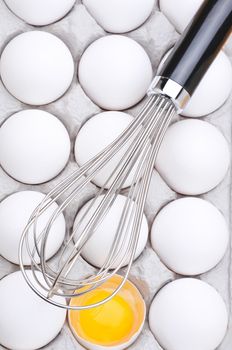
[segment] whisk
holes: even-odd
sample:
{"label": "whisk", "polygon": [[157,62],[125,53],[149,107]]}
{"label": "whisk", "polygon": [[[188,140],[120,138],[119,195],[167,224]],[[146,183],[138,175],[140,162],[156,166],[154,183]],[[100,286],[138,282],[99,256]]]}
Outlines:
{"label": "whisk", "polygon": [[[197,86],[230,34],[232,27],[232,0],[207,0],[203,4],[195,17],[177,43],[172,53],[165,63],[159,76],[155,77],[149,89],[142,110],[116,140],[56,186],[44,199],[33,212],[27,225],[23,232],[19,248],[19,258],[21,270],[25,279],[31,288],[41,297],[51,303],[60,307],[70,309],[85,309],[103,304],[115,296],[128,278],[135,254],[139,237],[142,221],[144,208],[156,157],[166,131],[175,113],[179,114],[187,103]],[[119,162],[82,216],[80,221],[66,240],[60,253],[58,266],[56,268],[46,261],[46,247],[51,227],[59,215],[71,205],[73,200],[78,196],[86,185],[93,180],[96,175],[126,144],[128,148],[126,152],[122,157]],[[112,245],[102,266],[95,274],[88,277],[72,277],[71,272],[78,267],[79,258],[83,249],[112,206],[129,175],[133,172],[133,178]],[[108,297],[93,304],[71,306],[66,302],[67,298],[76,298],[97,288],[119,271],[123,265],[127,262],[121,283]],[[64,194],[68,194],[66,198],[53,213],[43,230],[38,234],[38,221],[40,216],[56,201]],[[32,273],[28,273],[23,260],[23,252],[25,246],[31,258],[31,266]],[[101,195],[101,201],[87,221],[88,213]],[[64,302],[57,301],[54,296],[62,297]],[[33,236],[33,248],[28,241]],[[74,243],[72,238],[77,235]]]}

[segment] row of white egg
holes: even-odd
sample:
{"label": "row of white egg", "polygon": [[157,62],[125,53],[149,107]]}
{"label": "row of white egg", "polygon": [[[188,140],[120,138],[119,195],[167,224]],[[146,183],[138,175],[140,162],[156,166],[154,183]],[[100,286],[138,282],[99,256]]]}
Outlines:
{"label": "row of white egg", "polygon": [[[226,140],[216,127],[207,122],[199,120],[187,119],[173,124],[168,130],[161,146],[156,162],[156,168],[167,183],[172,188],[178,193],[190,195],[195,195],[207,192],[217,186],[223,179],[229,167],[230,155],[228,144]],[[77,136],[75,144],[75,156],[78,164],[82,165],[94,156],[117,138],[133,120],[132,116],[124,112],[108,111],[94,116],[85,123],[80,130]],[[118,163],[121,157],[126,153],[128,145],[103,168],[93,180],[99,187],[103,186],[106,180]],[[133,171],[123,186],[128,187],[131,183],[133,176]]]}
{"label": "row of white egg", "polygon": [[[200,280],[189,278],[185,278],[170,282],[157,293],[150,308],[149,317],[150,326],[160,344],[166,349],[181,350],[187,348],[191,350],[200,349],[213,350],[219,345],[225,334],[228,323],[228,316],[225,304],[215,289]],[[0,281],[0,304],[1,308],[0,321],[1,330],[0,335],[0,343],[10,349],[19,350],[33,350],[44,346],[54,339],[63,327],[66,317],[66,310],[52,306],[37,296],[29,287],[24,280],[22,274],[18,271],[7,276]],[[136,301],[136,312],[139,319],[138,332],[133,334],[134,341],[141,330],[144,320],[145,310],[139,309],[139,302],[141,297],[131,284],[126,292],[133,290],[132,296]],[[75,334],[83,344],[92,350],[108,349],[112,348],[111,346],[98,345],[87,341]],[[112,347],[119,350],[126,348],[131,343],[131,339],[128,341]],[[70,311],[69,316],[70,326],[78,327],[73,322],[74,313]],[[110,334],[111,330],[109,321],[107,329]],[[37,274],[38,279],[42,282],[41,274]],[[63,302],[57,297],[53,297],[56,301]],[[32,274],[29,269],[26,274]],[[17,297],[14,296],[17,288]]]}
{"label": "row of white egg", "polygon": [[[114,33],[123,33],[131,31],[143,24],[150,15],[153,9],[155,1],[153,0],[99,0],[83,0],[83,3],[94,18],[107,32]],[[56,0],[36,0],[32,2],[29,0],[21,0],[20,3],[16,0],[4,0],[9,9],[16,15],[29,24],[37,26],[44,26],[55,22],[63,18],[72,8],[75,4],[76,0],[64,0],[58,4]],[[160,8],[174,26],[179,32],[182,32],[188,24],[200,6],[203,2],[203,0],[195,0],[187,3],[185,0],[178,0],[171,2],[168,0],[160,0]]]}
{"label": "row of white egg", "polygon": [[[191,197],[187,197],[172,202],[163,208],[155,218],[151,231],[151,242],[154,249],[158,254],[163,262],[172,270],[183,275],[197,275],[205,272],[216,266],[223,256],[226,250],[228,242],[228,229],[223,215],[210,203],[202,199]],[[21,233],[26,225],[32,212],[44,197],[43,193],[31,191],[21,191],[13,194],[4,199],[0,204],[0,235],[1,241],[0,254],[5,258],[15,264],[19,264],[18,255],[18,247]],[[81,255],[91,264],[98,267],[102,266],[105,260],[116,235],[118,225],[126,200],[125,196],[119,195],[106,216],[87,243]],[[62,213],[53,225],[47,244],[46,259],[50,259],[59,249],[64,240],[66,224]],[[148,234],[148,224],[144,215],[135,259],[141,254],[146,245]],[[54,203],[41,217],[38,226],[38,235],[44,227],[49,216],[58,206]],[[93,200],[89,200],[77,214],[74,225],[75,227]],[[25,264],[30,264],[30,258],[25,250],[23,259]],[[96,207],[101,198],[94,203],[92,210]],[[11,219],[12,213],[16,213],[13,222]],[[91,214],[91,210],[85,218],[85,222]],[[78,239],[78,230],[73,240]],[[33,246],[33,236],[31,240],[29,246]],[[124,267],[129,261],[124,261]],[[122,248],[122,257],[124,252]]]}
{"label": "row of white egg", "polygon": [[[39,184],[50,180],[59,174],[68,162],[71,147],[68,133],[65,127],[55,116],[42,110],[28,109],[14,114],[5,121],[0,129],[0,164],[7,173],[18,181],[29,184]],[[173,124],[168,130],[160,149],[156,162],[156,168],[171,188],[180,193],[190,195],[205,193],[218,185],[226,174],[229,164],[230,153],[227,142],[217,128],[204,121],[188,119]],[[75,147],[75,157],[78,164],[82,165],[113,141],[129,124],[133,120],[132,116],[124,112],[108,111],[94,116],[83,125],[76,138]],[[128,144],[99,173],[92,181],[99,186],[103,186],[109,175],[118,163],[121,156],[127,152]],[[123,186],[128,187],[132,181],[133,173]]]}
{"label": "row of white egg", "polygon": [[[11,94],[24,103],[32,105],[42,105],[50,103],[58,99],[67,91],[72,81],[74,73],[74,64],[72,56],[67,46],[57,37],[47,32],[37,31],[30,31],[14,37],[6,46],[2,53],[0,61],[0,72],[3,83]],[[130,38],[119,35],[110,35],[97,40],[88,47],[82,56],[79,64],[78,73],[80,83],[85,92],[96,104],[105,109],[112,110],[123,110],[131,107],[140,101],[145,95],[152,78],[152,67],[148,55],[138,43]],[[229,96],[232,85],[232,69],[228,56],[221,52],[206,74],[183,113],[183,115],[192,117],[203,116],[212,112],[221,106]]]}
{"label": "row of white egg", "polygon": [[[106,31],[113,33],[122,33],[134,30],[145,22],[152,12],[155,0],[101,0],[99,4],[99,0],[83,0],[83,3],[94,18]],[[35,0],[32,5],[31,0],[23,0],[19,2],[16,0],[4,0],[9,9],[16,15],[29,24],[37,26],[44,26],[55,22],[63,18],[72,8],[75,4],[76,0],[64,0],[58,4],[56,0]]]}
{"label": "row of white egg", "polygon": [[[164,349],[181,350],[189,349],[214,350],[221,342],[225,334],[228,324],[228,315],[224,301],[213,287],[199,280],[191,278],[183,278],[167,284],[157,294],[152,303],[149,314],[149,321],[151,329],[155,335],[157,340]],[[7,276],[0,281],[0,305],[1,309],[0,320],[0,343],[9,349],[20,350],[31,350],[38,349],[46,345],[56,337],[64,325],[66,317],[66,309],[57,308],[38,297],[27,285],[20,271]],[[131,331],[131,325],[123,323],[126,328],[126,336],[132,332],[132,339],[120,341],[112,346],[104,346],[85,339],[76,333],[76,328],[80,327],[84,320],[79,318],[80,324],[74,322],[78,317],[78,312],[69,311],[69,322],[74,334],[80,342],[90,350],[105,350],[109,349],[120,350],[124,349],[134,341],[141,331],[144,322],[146,308],[139,293],[130,282],[126,282],[127,285],[123,297],[131,298],[130,302],[134,301],[132,318],[136,316],[138,324],[132,322],[132,329],[136,324],[136,330]],[[113,310],[108,308],[94,311],[89,315],[96,318],[97,312],[101,315]],[[121,321],[131,321],[125,318],[123,308],[121,308]],[[107,329],[110,335],[112,331],[111,322],[107,322]],[[119,313],[115,312],[116,322],[120,320]],[[54,296],[55,301],[61,302],[60,297]],[[41,274],[37,274],[37,278],[42,282]],[[91,319],[88,325],[85,318],[85,326],[91,326]],[[32,274],[29,269],[26,274]],[[95,332],[92,327],[90,333]],[[100,330],[104,332],[104,327]],[[115,326],[113,330],[115,334]]]}

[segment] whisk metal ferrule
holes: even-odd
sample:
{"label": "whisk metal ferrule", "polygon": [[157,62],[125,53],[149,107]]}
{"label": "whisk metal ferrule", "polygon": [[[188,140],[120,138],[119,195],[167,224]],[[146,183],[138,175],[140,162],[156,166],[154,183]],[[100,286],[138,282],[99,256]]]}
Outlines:
{"label": "whisk metal ferrule", "polygon": [[153,80],[148,90],[148,94],[149,96],[155,94],[163,95],[167,97],[168,98],[170,98],[174,105],[177,113],[181,113],[181,112],[189,100],[191,96],[190,95],[181,85],[172,80],[172,79],[161,76],[156,76]]}

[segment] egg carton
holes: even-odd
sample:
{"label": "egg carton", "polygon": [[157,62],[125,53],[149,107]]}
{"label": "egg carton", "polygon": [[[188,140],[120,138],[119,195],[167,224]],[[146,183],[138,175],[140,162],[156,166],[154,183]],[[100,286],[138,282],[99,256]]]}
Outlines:
{"label": "egg carton", "polygon": [[[73,56],[76,68],[85,49],[95,40],[108,34],[96,23],[81,1],[77,1],[70,13],[61,20],[48,26],[40,27],[40,30],[52,33],[61,38],[69,47]],[[58,117],[66,127],[70,136],[73,150],[75,138],[82,124],[102,110],[88,98],[79,84],[76,72],[71,86],[64,96],[50,104],[40,108]],[[135,40],[142,45],[150,57],[155,75],[159,63],[164,54],[173,46],[179,35],[165,16],[160,11],[156,2],[151,16],[141,27],[125,35]],[[155,294],[160,287],[169,281],[179,277],[162,264],[148,241],[146,248],[142,254],[134,263],[130,275],[130,279],[140,290],[145,300],[148,309]],[[198,277],[215,287],[224,299],[230,313],[232,297],[231,278],[232,269],[231,258],[231,249],[228,248],[225,257],[214,269]],[[158,173],[154,170],[148,195],[145,211],[150,227],[159,210],[166,204],[173,200],[181,197],[167,186]],[[10,177],[0,168],[0,200],[17,191],[24,190],[35,190],[47,193],[60,181],[77,168],[72,151],[67,167],[53,180],[43,184],[34,186],[21,184]],[[10,39],[23,32],[37,29],[27,24],[11,13],[2,0],[0,0],[0,52]],[[231,188],[231,175],[229,171],[218,187],[200,197],[206,199],[215,205],[224,215],[230,226]],[[217,126],[231,144],[232,104],[232,98],[229,98],[221,108],[203,119]],[[14,113],[31,107],[18,101],[8,93],[0,81],[0,123]],[[43,348],[47,350],[84,349],[75,340],[67,324],[53,342]],[[134,344],[130,346],[130,350],[161,350],[153,336],[146,321],[142,334]],[[71,210],[65,214],[68,228],[72,227],[76,211],[95,194],[97,189],[95,185],[89,184],[80,198],[74,201]],[[0,257],[0,278],[18,270],[18,266],[14,265]],[[232,343],[232,320],[230,315],[229,329],[227,335],[218,349],[222,350],[230,350]],[[232,39],[230,39],[225,48],[227,54],[232,60]],[[135,116],[140,107],[140,104],[127,111]],[[176,120],[182,118],[176,116]],[[0,349],[4,349],[1,345]]]}

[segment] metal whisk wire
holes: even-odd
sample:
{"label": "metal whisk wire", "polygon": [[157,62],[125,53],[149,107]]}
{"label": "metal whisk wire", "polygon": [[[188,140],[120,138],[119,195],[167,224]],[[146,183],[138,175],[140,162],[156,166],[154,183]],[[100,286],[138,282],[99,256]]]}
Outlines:
{"label": "metal whisk wire", "polygon": [[[175,107],[169,98],[157,95],[148,97],[141,112],[113,143],[55,187],[44,199],[32,214],[27,226],[24,231],[21,239],[19,251],[20,265],[25,278],[32,289],[44,299],[60,307],[82,309],[100,305],[111,299],[121,289],[128,277],[135,253],[138,241],[147,191],[152,173],[156,156],[166,130],[175,112]],[[99,197],[104,193],[103,198],[84,228],[68,255],[61,268],[56,271],[46,261],[46,246],[50,230],[57,217],[71,204],[73,200],[81,191],[116,153],[125,146],[125,142],[129,143],[128,149],[102,188],[100,188],[90,207],[86,210],[77,226],[73,231],[64,246],[60,256],[60,262],[69,248],[81,224],[86,218],[89,211]],[[77,261],[83,248],[111,208],[125,181],[133,168],[136,168],[121,218],[113,244],[103,265],[94,276],[77,280],[67,277]],[[51,297],[55,295],[66,298],[77,297],[96,288],[119,271],[126,260],[128,263],[122,281],[115,291],[106,298],[95,304],[83,306],[71,306],[58,303]],[[65,192],[71,189],[70,193],[63,202],[53,213],[42,232],[38,235],[38,228],[37,223],[40,215],[58,199]],[[31,258],[31,267],[33,274],[33,282],[28,276],[23,261],[22,249],[25,245]],[[34,248],[30,248],[29,239],[29,234],[33,234]],[[37,271],[41,272],[43,276],[43,282],[38,278]],[[42,287],[45,293],[41,293],[37,286]],[[109,186],[108,190],[104,191],[107,184]],[[39,263],[35,261],[39,257]]]}

